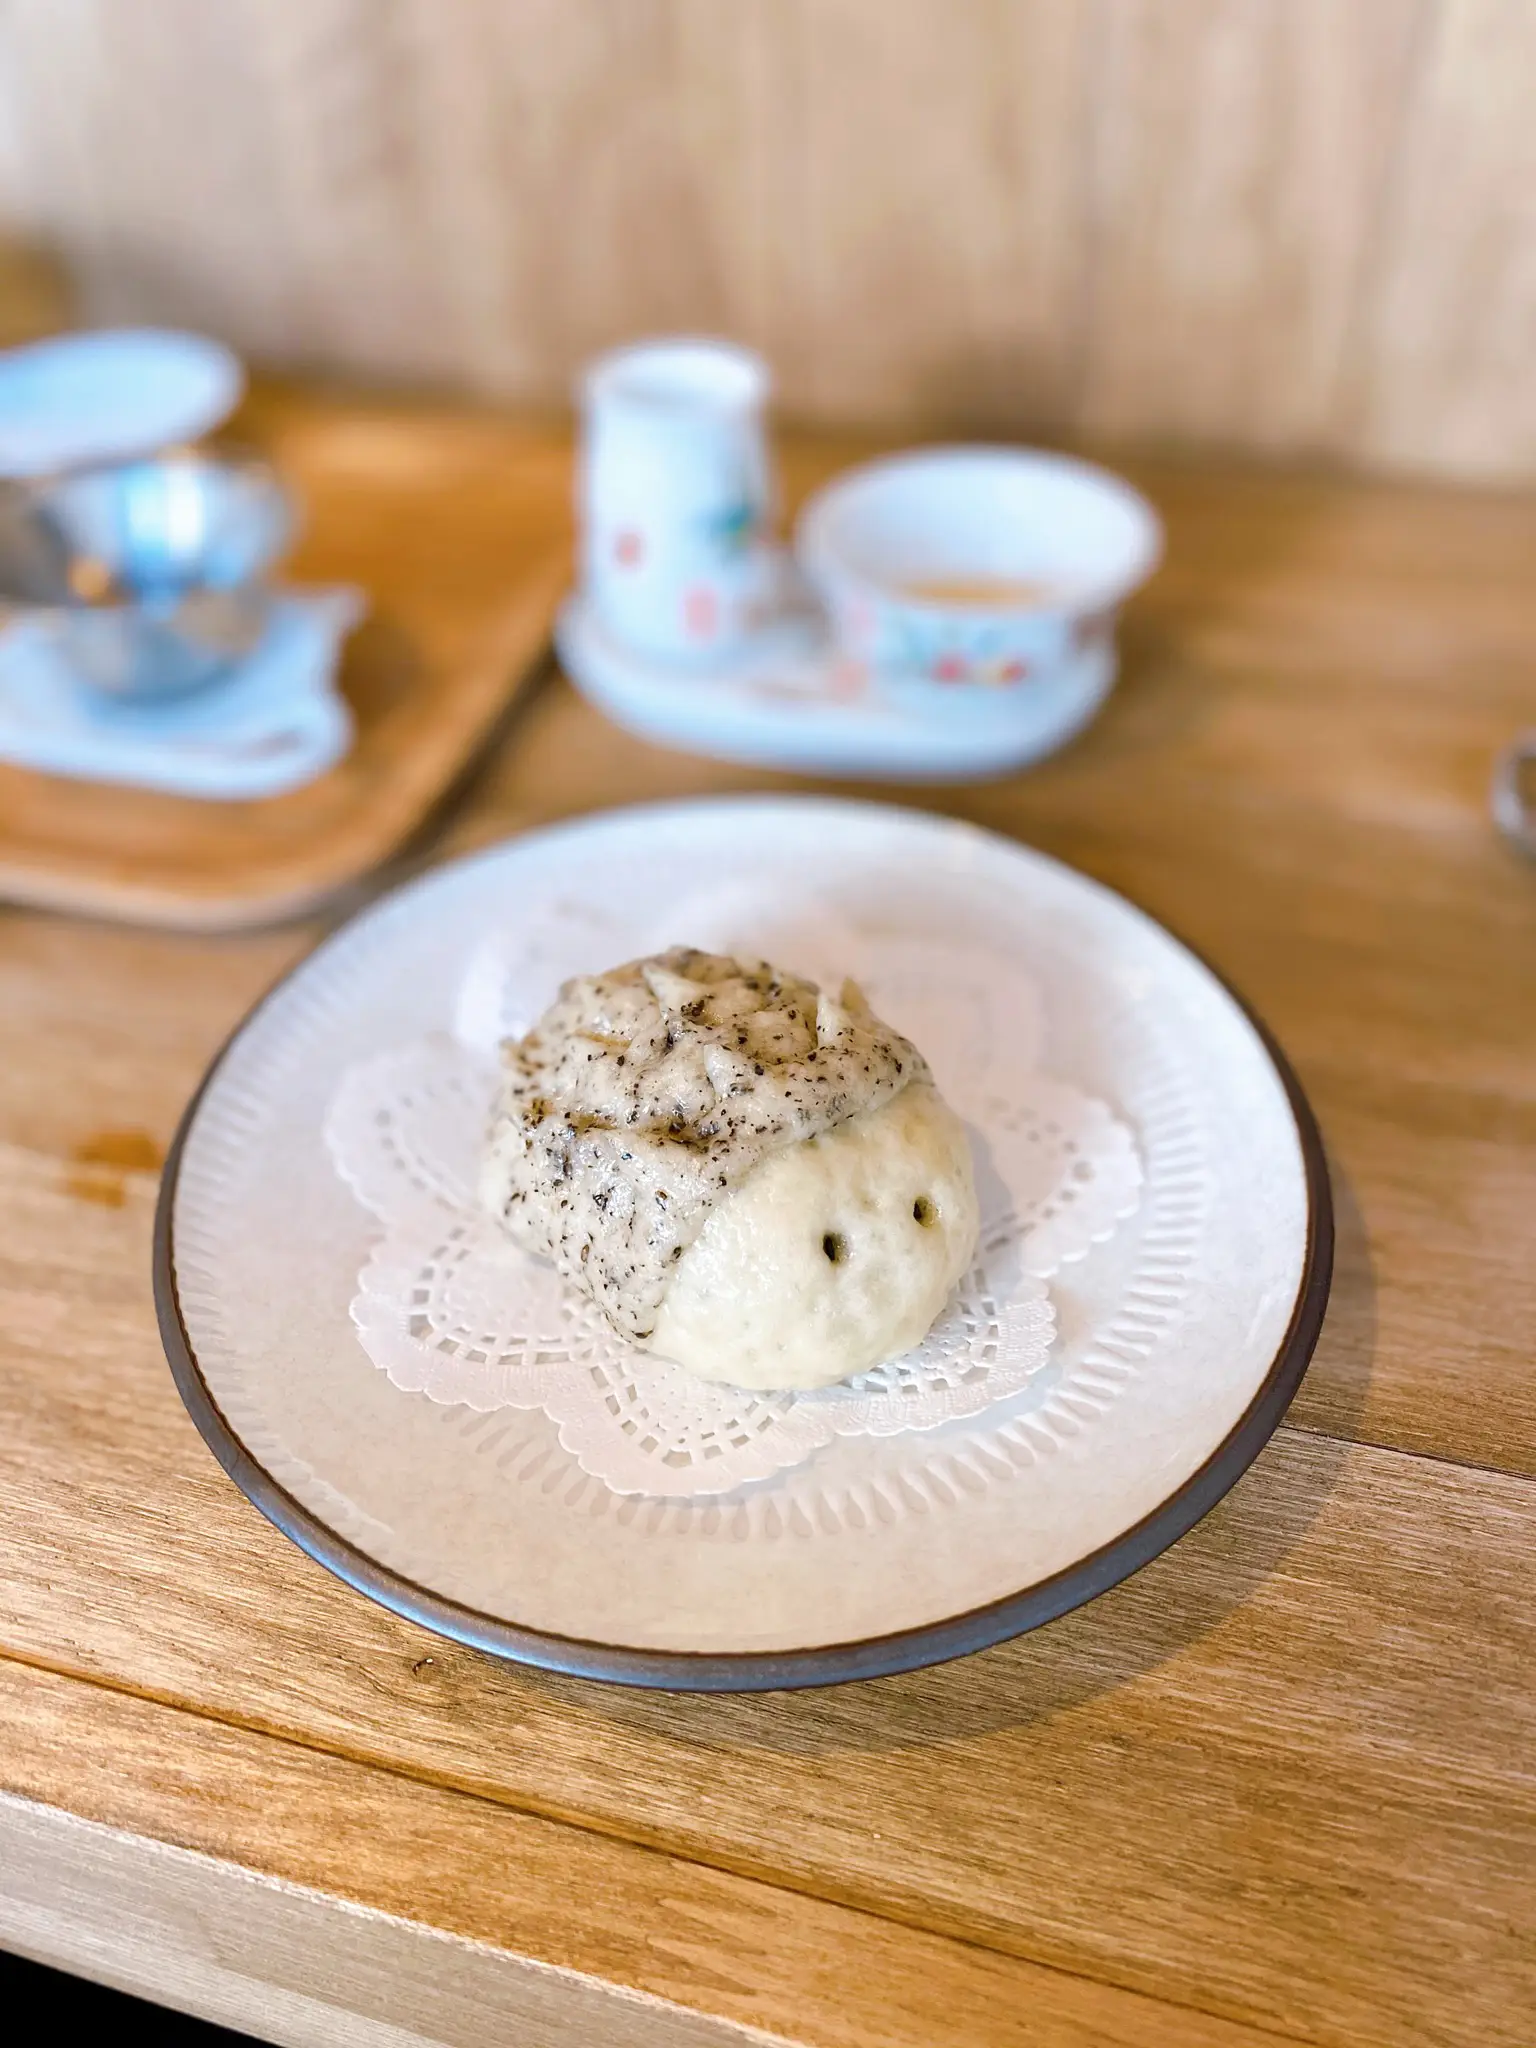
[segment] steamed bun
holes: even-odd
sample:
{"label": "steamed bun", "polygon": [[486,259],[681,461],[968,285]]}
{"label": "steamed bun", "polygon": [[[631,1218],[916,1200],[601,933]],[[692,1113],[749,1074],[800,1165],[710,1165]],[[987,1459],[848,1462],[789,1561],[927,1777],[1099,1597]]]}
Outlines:
{"label": "steamed bun", "polygon": [[963,1125],[928,1080],[909,1084],[888,1103],[766,1156],[741,1185],[717,1203],[677,1268],[653,1332],[652,1347],[702,1377],[753,1389],[816,1388],[856,1374],[912,1349],[926,1335],[973,1256],[979,1225],[968,1142]]}
{"label": "steamed bun", "polygon": [[823,1387],[906,1352],[924,1336],[973,1256],[979,1224],[965,1129],[938,1094],[921,1053],[875,1017],[852,982],[834,994],[776,968],[682,948],[568,984],[531,1033],[505,1048],[506,1075],[482,1171],[482,1198],[524,1246],[551,1258],[564,1276],[597,1304],[617,1331],[702,1377],[759,1389]]}

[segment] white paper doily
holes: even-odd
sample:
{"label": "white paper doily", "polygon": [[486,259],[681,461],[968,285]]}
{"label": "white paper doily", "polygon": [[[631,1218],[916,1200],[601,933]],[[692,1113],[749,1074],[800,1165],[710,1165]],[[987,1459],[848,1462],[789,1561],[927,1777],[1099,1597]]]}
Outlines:
{"label": "white paper doily", "polygon": [[[442,869],[388,898],[327,940],[245,1024],[199,1099],[172,1175],[162,1290],[209,1406],[193,1413],[266,1510],[336,1568],[452,1634],[573,1669],[622,1674],[621,1652],[681,1658],[663,1682],[693,1684],[688,1658],[805,1654],[917,1632],[1082,1569],[1082,1598],[1107,1581],[1092,1561],[1139,1529],[1224,1448],[1287,1348],[1310,1258],[1311,1174],[1285,1083],[1244,1012],[1199,962],[1125,901],[1030,851],[943,819],[830,801],[747,799],[680,804],[579,820]],[[1108,1105],[1133,1134],[1144,1174],[1140,1207],[1105,1240],[1049,1274],[1057,1330],[1048,1360],[1008,1399],[924,1430],[834,1436],[796,1466],[699,1498],[619,1491],[585,1471],[541,1408],[485,1408],[402,1394],[361,1348],[348,1307],[392,1234],[336,1174],[323,1132],[347,1073],[430,1040],[480,1050],[545,1007],[561,975],[679,943],[752,943],[791,966],[818,973],[817,946],[851,932],[882,959],[848,961],[888,1016],[930,1052],[941,1087],[989,1140],[998,1121],[978,1081],[1002,1056]],[[926,1014],[948,949],[987,964],[984,997],[949,1036]],[[498,933],[528,965],[525,1016],[506,1018],[507,966],[483,948]],[[451,1184],[422,1198],[452,1205]]]}
{"label": "white paper doily", "polygon": [[[823,980],[854,967],[879,1010],[921,1044],[957,1105],[971,1117],[983,1221],[977,1263],[923,1344],[905,1357],[819,1393],[752,1394],[706,1383],[624,1342],[544,1264],[524,1256],[475,1202],[476,1168],[497,1085],[490,1047],[537,1015],[555,986],[606,944],[610,966],[623,935],[592,916],[542,932],[497,934],[475,950],[456,1007],[459,1036],[439,1034],[362,1062],[345,1075],[327,1118],[326,1137],[339,1172],[385,1230],[363,1270],[351,1313],[365,1351],[399,1388],[474,1410],[543,1409],[581,1468],[618,1492],[677,1498],[726,1493],[800,1463],[835,1437],[927,1431],[994,1408],[1022,1390],[1047,1362],[1056,1323],[1044,1281],[1109,1237],[1138,1204],[1142,1172],[1132,1135],[1101,1101],[1039,1071],[1039,993],[1023,974],[999,981],[990,958],[956,946],[917,950],[900,938],[883,942],[808,911],[790,965],[816,953]],[[739,906],[732,927],[737,950],[760,952],[767,913]],[[680,924],[718,925],[720,908],[707,900],[672,913]]]}

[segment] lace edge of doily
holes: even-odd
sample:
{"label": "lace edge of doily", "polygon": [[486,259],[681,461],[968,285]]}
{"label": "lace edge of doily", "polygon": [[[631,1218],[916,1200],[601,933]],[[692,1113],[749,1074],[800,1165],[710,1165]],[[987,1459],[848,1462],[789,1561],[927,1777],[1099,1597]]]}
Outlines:
{"label": "lace edge of doily", "polygon": [[[1012,1401],[1049,1362],[1056,1337],[1056,1315],[1044,1282],[1031,1281],[1028,1293],[1010,1301],[1010,1309],[1045,1342],[1018,1382],[1000,1392],[978,1385],[973,1399],[957,1389],[945,1412],[928,1417],[859,1414],[858,1408],[881,1398],[845,1385],[795,1398],[778,1428],[763,1437],[771,1456],[746,1456],[726,1484],[715,1489],[695,1483],[673,1489],[658,1488],[654,1466],[632,1474],[627,1457],[599,1457],[581,1427],[595,1395],[577,1378],[585,1369],[579,1360],[567,1359],[541,1366],[522,1363],[497,1375],[494,1388],[476,1388],[457,1358],[451,1366],[458,1379],[452,1394],[435,1383],[436,1357],[408,1328],[407,1290],[418,1263],[413,1251],[385,1236],[372,1247],[348,1312],[361,1346],[371,1364],[402,1392],[421,1394],[442,1409],[461,1407],[475,1413],[544,1412],[555,1427],[559,1443],[581,1470],[618,1493],[668,1500],[719,1498],[797,1467],[836,1438],[862,1435],[886,1440],[901,1434],[924,1435]],[[623,1453],[628,1447],[611,1437],[603,1448]]]}

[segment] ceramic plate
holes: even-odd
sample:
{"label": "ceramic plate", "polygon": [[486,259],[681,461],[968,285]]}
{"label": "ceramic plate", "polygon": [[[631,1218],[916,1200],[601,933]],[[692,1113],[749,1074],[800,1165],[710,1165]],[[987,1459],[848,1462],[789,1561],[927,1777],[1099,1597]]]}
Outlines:
{"label": "ceramic plate", "polygon": [[[165,1178],[157,1229],[156,1290],[165,1342],[181,1394],[217,1458],[257,1506],[306,1550],[372,1599],[468,1645],[565,1672],[676,1689],[726,1690],[826,1683],[913,1668],[1014,1636],[1092,1598],[1168,1547],[1229,1489],[1273,1432],[1311,1357],[1327,1297],[1333,1235],[1327,1174],[1312,1117],[1290,1070],[1260,1027],[1199,959],[1126,901],[1054,862],[974,828],[914,813],[827,801],[742,799],[631,809],[543,831],[436,872],[383,900],[322,944],[239,1027],[186,1114]],[[754,930],[792,947],[797,926],[834,919],[908,952],[995,962],[1002,1032],[1024,977],[1039,991],[1043,1062],[1061,1079],[1106,1101],[1137,1136],[1147,1180],[1138,1215],[1050,1282],[1059,1327],[1049,1381],[1011,1420],[992,1410],[930,1430],[824,1444],[800,1469],[709,1502],[615,1495],[578,1466],[541,1412],[503,1409],[486,1416],[399,1390],[364,1354],[348,1313],[376,1226],[335,1174],[321,1133],[338,1082],[359,1060],[452,1027],[464,973],[488,938],[602,928],[615,959],[676,939],[725,894],[756,907]]]}

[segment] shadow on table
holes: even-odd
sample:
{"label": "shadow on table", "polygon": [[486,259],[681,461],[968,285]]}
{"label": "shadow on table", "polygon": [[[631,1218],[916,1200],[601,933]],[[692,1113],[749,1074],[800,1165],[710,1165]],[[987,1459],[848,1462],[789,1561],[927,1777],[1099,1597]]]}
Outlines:
{"label": "shadow on table", "polygon": [[[753,1747],[790,1756],[931,1746],[982,1732],[1027,1726],[1072,1709],[1168,1662],[1218,1628],[1278,1570],[1321,1514],[1354,1447],[1350,1441],[1364,1406],[1375,1339],[1375,1293],[1364,1221],[1352,1190],[1335,1165],[1336,1264],[1329,1310],[1308,1377],[1319,1381],[1332,1435],[1285,1426],[1231,1493],[1173,1548],[1101,1598],[1032,1634],[966,1658],[902,1676],[790,1694],[712,1696],[650,1693],[582,1684],[581,1707],[646,1734],[723,1752]],[[570,1682],[551,1679],[538,1682],[560,1691]]]}

